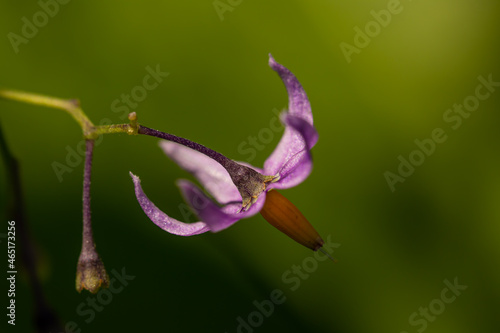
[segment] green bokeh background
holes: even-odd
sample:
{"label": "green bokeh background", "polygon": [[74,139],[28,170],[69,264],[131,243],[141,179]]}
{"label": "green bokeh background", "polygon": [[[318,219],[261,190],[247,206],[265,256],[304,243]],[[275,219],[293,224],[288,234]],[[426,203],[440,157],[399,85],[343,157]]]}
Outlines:
{"label": "green bokeh background", "polygon": [[[373,18],[369,11],[387,9],[388,1],[234,1],[221,20],[211,1],[70,1],[15,54],[7,33],[21,34],[23,16],[31,20],[41,8],[36,1],[5,1],[0,1],[0,86],[67,98],[79,98],[88,116],[96,123],[107,118],[116,123],[124,122],[110,104],[142,83],[148,65],[171,74],[136,107],[140,123],[195,140],[237,160],[249,160],[239,145],[269,128],[275,109],[287,108],[287,94],[279,78],[267,65],[268,52],[297,76],[309,94],[320,139],[314,150],[314,171],[302,185],[282,192],[299,207],[323,237],[340,244],[334,254],[339,263],[320,262],[294,292],[281,276],[294,265],[301,265],[312,253],[269,226],[260,215],[240,222],[223,232],[184,238],[167,234],[150,222],[136,201],[128,171],[139,174],[146,193],[158,206],[176,218],[184,219],[179,207],[183,200],[173,182],[188,175],[162,154],[153,137],[106,136],[95,150],[92,195],[94,233],[99,251],[109,272],[115,269],[136,277],[88,322],[75,309],[91,295],[74,291],[74,278],[81,240],[81,198],[83,166],[81,162],[59,182],[52,168],[53,161],[65,164],[68,147],[75,150],[83,138],[77,124],[63,112],[14,102],[0,101],[0,116],[8,142],[21,163],[28,220],[42,259],[41,269],[46,296],[63,323],[74,321],[83,332],[136,331],[197,332],[237,332],[238,315],[246,319],[256,309],[253,302],[268,299],[272,290],[281,289],[287,299],[253,332],[416,332],[424,326],[409,324],[409,316],[439,299],[447,278],[469,287],[424,328],[426,332],[498,332],[500,301],[500,208],[500,115],[500,87],[494,92],[455,131],[443,119],[444,112],[475,92],[479,75],[500,81],[499,51],[500,3],[494,0],[466,1],[401,1],[401,10],[348,64],[338,44],[354,44],[355,27],[364,28]],[[407,158],[417,147],[413,140],[429,138],[435,128],[443,128],[448,138],[392,193],[383,175],[386,171],[397,173],[399,154]],[[16,327],[8,326],[9,332],[29,332],[32,310],[31,295],[23,276],[18,274]],[[271,142],[263,145],[251,162],[260,167],[280,139],[275,131]],[[1,212],[6,212],[6,173],[1,165]],[[6,292],[2,291],[2,309],[7,303]],[[0,246],[6,252],[5,240]]]}

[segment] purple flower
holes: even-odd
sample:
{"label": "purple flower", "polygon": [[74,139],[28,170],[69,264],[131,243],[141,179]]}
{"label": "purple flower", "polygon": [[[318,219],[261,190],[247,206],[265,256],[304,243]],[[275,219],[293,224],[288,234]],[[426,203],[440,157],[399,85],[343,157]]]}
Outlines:
{"label": "purple flower", "polygon": [[317,143],[318,135],[313,125],[313,118],[309,102],[305,92],[296,77],[286,68],[277,62],[270,56],[269,65],[280,77],[284,83],[289,96],[289,109],[281,114],[281,120],[285,127],[284,133],[278,145],[265,162],[263,169],[231,161],[236,165],[227,166],[225,162],[216,161],[211,155],[197,148],[169,141],[161,140],[160,145],[164,152],[182,168],[194,175],[207,192],[211,195],[212,199],[196,185],[187,180],[178,180],[177,184],[184,198],[202,221],[192,223],[184,223],[169,216],[156,207],[143,192],[139,178],[131,173],[134,182],[136,195],[140,205],[148,217],[163,230],[176,235],[189,236],[211,231],[216,232],[227,228],[243,218],[247,218],[260,212],[271,224],[298,242],[314,250],[318,250],[323,244],[323,240],[295,206],[275,190],[289,188],[297,185],[307,178],[312,168],[311,148]]}

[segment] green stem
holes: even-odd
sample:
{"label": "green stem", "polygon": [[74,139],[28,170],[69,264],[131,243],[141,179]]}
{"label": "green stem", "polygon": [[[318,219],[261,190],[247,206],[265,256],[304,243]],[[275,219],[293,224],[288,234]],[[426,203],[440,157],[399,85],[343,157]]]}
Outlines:
{"label": "green stem", "polygon": [[130,124],[115,124],[117,125],[97,126],[93,132],[96,135],[108,134],[125,133],[131,135],[137,135],[137,128]]}
{"label": "green stem", "polygon": [[119,124],[103,126],[95,126],[86,115],[80,107],[79,101],[76,99],[71,99],[67,100],[43,95],[12,90],[0,89],[0,98],[11,100],[58,109],[65,111],[73,117],[81,127],[85,139],[90,140],[96,139],[99,135],[104,134],[126,133],[130,135],[137,135],[138,129],[137,117],[134,111],[129,116],[130,124]]}
{"label": "green stem", "polygon": [[42,95],[12,90],[0,89],[0,98],[18,101],[36,105],[59,109],[66,111],[69,114],[77,121],[80,126],[85,137],[92,138],[95,126],[81,109],[78,99],[72,99],[66,100],[58,98]]}

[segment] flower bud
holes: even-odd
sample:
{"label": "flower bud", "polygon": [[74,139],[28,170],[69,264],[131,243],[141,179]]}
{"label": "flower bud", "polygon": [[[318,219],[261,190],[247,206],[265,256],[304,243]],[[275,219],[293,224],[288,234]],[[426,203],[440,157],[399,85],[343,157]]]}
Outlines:
{"label": "flower bud", "polygon": [[81,292],[83,288],[94,294],[98,292],[101,287],[106,288],[109,286],[109,277],[106,271],[103,262],[93,246],[89,249],[85,250],[82,249],[78,262],[77,268],[76,285],[76,291]]}

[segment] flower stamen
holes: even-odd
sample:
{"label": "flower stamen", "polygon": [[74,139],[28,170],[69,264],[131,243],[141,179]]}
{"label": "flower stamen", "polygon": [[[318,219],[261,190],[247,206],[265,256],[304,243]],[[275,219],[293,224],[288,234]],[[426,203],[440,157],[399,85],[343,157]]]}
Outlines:
{"label": "flower stamen", "polygon": [[315,251],[319,250],[323,246],[324,242],[317,232],[295,205],[294,205],[276,190],[272,190],[267,193],[266,201],[263,208],[260,212],[263,217],[273,226],[284,233],[297,242]]}

